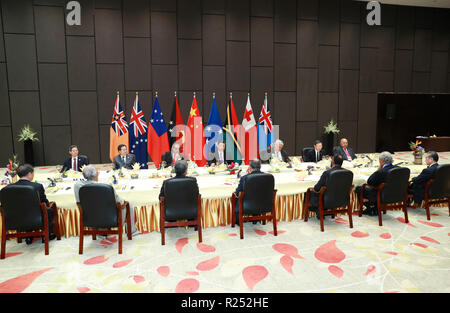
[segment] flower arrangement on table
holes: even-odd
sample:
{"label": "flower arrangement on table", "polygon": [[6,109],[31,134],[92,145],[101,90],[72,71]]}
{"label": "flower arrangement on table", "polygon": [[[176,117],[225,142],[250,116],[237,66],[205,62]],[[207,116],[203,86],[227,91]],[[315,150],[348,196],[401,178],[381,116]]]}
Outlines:
{"label": "flower arrangement on table", "polygon": [[334,134],[338,134],[340,131],[336,122],[335,123],[333,119],[332,118],[326,126],[324,126],[324,133],[328,134],[332,133]]}
{"label": "flower arrangement on table", "polygon": [[9,180],[13,183],[17,181],[18,179],[17,171],[20,164],[18,160],[16,154],[15,156],[14,154],[13,159],[9,159],[9,162],[6,168],[7,170],[5,174],[5,176],[7,176],[11,177],[11,180]]}
{"label": "flower arrangement on table", "polygon": [[136,163],[134,163],[132,167],[132,171],[130,175],[131,179],[137,179],[139,177],[140,165],[137,161]]}
{"label": "flower arrangement on table", "polygon": [[236,174],[236,170],[239,168],[237,163],[231,162],[227,167],[227,169],[226,169],[229,173],[229,175],[233,175]]}
{"label": "flower arrangement on table", "polygon": [[419,145],[423,142],[416,140],[416,142],[409,142],[409,146],[412,151],[413,151],[413,155],[416,157],[422,157],[425,151],[425,149]]}

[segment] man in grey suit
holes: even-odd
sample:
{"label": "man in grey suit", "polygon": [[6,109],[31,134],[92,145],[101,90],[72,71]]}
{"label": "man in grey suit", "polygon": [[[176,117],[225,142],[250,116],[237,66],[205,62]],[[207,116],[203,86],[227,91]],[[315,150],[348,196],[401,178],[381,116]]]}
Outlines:
{"label": "man in grey suit", "polygon": [[[88,165],[83,169],[82,173],[86,181],[78,181],[74,186],[74,190],[76,202],[80,202],[79,193],[80,188],[85,185],[98,183],[98,179],[99,173],[93,165]],[[135,226],[134,215],[134,211],[132,203],[129,202],[130,210],[130,215],[131,231],[133,236],[137,234],[137,230]],[[121,198],[117,194],[114,189],[115,201],[120,203],[122,206],[125,201]],[[126,208],[122,208],[122,216],[126,216]],[[125,221],[124,219],[124,223],[126,226]]]}
{"label": "man in grey suit", "polygon": [[208,158],[208,165],[211,166],[222,165],[220,164],[224,163],[228,165],[232,162],[226,159],[226,155],[225,146],[226,146],[225,142],[222,141],[217,143],[216,147],[217,147],[215,151],[211,153],[210,154]]}
{"label": "man in grey suit", "polygon": [[132,167],[136,162],[136,158],[134,154],[128,154],[127,146],[123,144],[122,144],[118,146],[118,150],[120,154],[114,157],[113,164],[114,162],[114,169],[119,169],[122,167],[129,169],[132,169]]}

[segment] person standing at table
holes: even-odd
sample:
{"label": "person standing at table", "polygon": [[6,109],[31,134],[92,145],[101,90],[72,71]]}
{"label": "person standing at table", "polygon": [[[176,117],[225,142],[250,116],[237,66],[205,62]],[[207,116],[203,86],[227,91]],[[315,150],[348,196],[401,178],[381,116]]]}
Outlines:
{"label": "person standing at table", "polygon": [[[389,170],[393,168],[397,168],[398,166],[392,164],[393,162],[393,157],[389,152],[385,151],[380,154],[379,159],[379,164],[378,170],[373,173],[367,180],[367,184],[372,186],[377,187],[386,181],[387,174]],[[363,215],[375,216],[378,214],[377,203],[377,190],[370,187],[366,186],[363,196],[364,198],[368,199],[368,204],[366,201],[365,205],[367,209],[363,211]],[[355,191],[358,197],[361,195],[362,187],[358,186]]]}
{"label": "person standing at table", "polygon": [[113,161],[114,167],[115,170],[120,168],[123,167],[127,169],[132,169],[132,167],[136,162],[136,158],[134,154],[128,154],[127,146],[123,144],[122,144],[118,146],[119,155],[115,156]]}
{"label": "person standing at table", "polygon": [[316,162],[316,163],[322,160],[324,152],[323,153],[322,147],[322,143],[320,140],[316,140],[314,143],[314,149],[308,150],[305,156],[306,159],[305,162]]}
{"label": "person standing at table", "polygon": [[[79,193],[80,188],[85,185],[94,184],[98,183],[99,174],[96,168],[92,165],[86,165],[82,172],[84,177],[87,181],[78,181],[74,186],[74,191],[76,202],[80,202]],[[132,236],[136,235],[138,231],[135,226],[134,215],[134,208],[132,204],[128,200],[130,208],[130,219]],[[117,195],[116,191],[113,188],[115,197],[115,201],[123,205],[125,201],[121,197]],[[126,216],[126,206],[122,210],[122,216]],[[126,225],[124,218],[122,222]]]}
{"label": "person standing at table", "polygon": [[[47,199],[43,185],[39,183],[33,182],[34,176],[34,168],[28,164],[23,165],[19,166],[17,173],[20,179],[12,185],[32,186],[35,191],[39,194],[40,202],[46,204],[47,208],[49,204],[48,198]],[[47,211],[49,230],[49,240],[52,240],[56,238],[56,236],[53,232],[53,209],[48,207]],[[24,239],[28,245],[32,243],[33,237],[28,237]]]}
{"label": "person standing at table", "polygon": [[307,191],[310,195],[310,201],[309,199],[310,206],[309,210],[315,212],[318,219],[320,219],[320,213],[318,209],[319,205],[319,193],[321,188],[326,185],[329,177],[332,172],[337,170],[341,170],[342,168],[343,159],[342,156],[335,154],[331,161],[331,168],[323,172],[319,180],[314,187],[315,192]]}
{"label": "person standing at table", "polygon": [[77,146],[72,144],[69,148],[69,154],[72,156],[68,158],[65,161],[61,170],[61,172],[64,172],[70,169],[74,170],[75,171],[81,171],[81,169],[84,165],[88,165],[89,163],[88,159],[87,157],[83,155],[79,155],[79,151]]}
{"label": "person standing at table", "polygon": [[185,156],[184,155],[180,153],[180,146],[177,142],[172,145],[171,151],[169,152],[164,153],[161,158],[162,159],[161,166],[161,167],[165,167],[174,166],[175,162],[181,160],[185,160]]}
{"label": "person standing at table", "polygon": [[412,183],[408,188],[408,193],[413,195],[414,203],[419,206],[425,198],[425,185],[428,180],[434,178],[436,170],[439,164],[437,163],[439,159],[438,153],[434,151],[428,151],[425,161],[428,167],[424,169],[418,176],[413,178]]}
{"label": "person standing at table", "polygon": [[348,141],[346,138],[342,138],[340,141],[340,146],[334,147],[333,152],[333,154],[337,154],[341,155],[344,160],[346,160],[350,161],[356,158],[358,158],[357,157],[353,151],[352,148],[348,147]]}
{"label": "person standing at table", "polygon": [[226,144],[222,141],[217,143],[217,149],[212,153],[210,155],[208,163],[209,166],[214,166],[223,164],[223,163],[227,164],[227,165],[231,163],[230,161],[226,159],[226,153],[225,148]]}

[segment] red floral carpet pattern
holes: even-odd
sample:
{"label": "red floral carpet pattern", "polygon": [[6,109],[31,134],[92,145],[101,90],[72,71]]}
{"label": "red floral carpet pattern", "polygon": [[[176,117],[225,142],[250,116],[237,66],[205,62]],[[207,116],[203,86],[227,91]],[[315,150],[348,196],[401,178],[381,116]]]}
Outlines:
{"label": "red floral carpet pattern", "polygon": [[333,220],[328,216],[325,221],[325,232],[320,232],[318,220],[312,217],[307,223],[300,221],[278,223],[279,235],[274,237],[271,223],[265,225],[248,223],[244,225],[244,240],[239,240],[239,228],[223,227],[207,228],[203,234],[203,243],[198,243],[197,233],[193,229],[175,228],[166,230],[166,246],[161,245],[160,233],[154,232],[135,236],[132,241],[124,240],[122,256],[117,254],[117,237],[111,237],[94,241],[86,235],[84,254],[78,255],[78,238],[74,237],[50,242],[50,256],[44,256],[44,245],[38,240],[28,246],[12,240],[7,242],[7,258],[0,261],[0,293],[39,292],[69,292],[74,293],[97,292],[289,292],[450,292],[450,218],[447,208],[432,208],[432,221],[427,221],[425,211],[421,209],[408,209],[410,222],[406,225],[401,211],[390,212],[383,216],[383,227],[378,226],[377,217],[354,217],[354,229],[349,229],[346,215]]}

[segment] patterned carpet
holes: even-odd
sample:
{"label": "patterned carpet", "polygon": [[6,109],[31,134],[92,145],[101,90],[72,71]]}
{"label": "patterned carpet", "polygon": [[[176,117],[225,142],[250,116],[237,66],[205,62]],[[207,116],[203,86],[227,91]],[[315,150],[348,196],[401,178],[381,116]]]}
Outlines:
{"label": "patterned carpet", "polygon": [[193,229],[177,228],[168,229],[166,233],[166,246],[161,246],[160,232],[137,235],[132,241],[124,240],[122,256],[117,254],[117,238],[112,236],[106,240],[100,237],[96,242],[86,236],[84,255],[78,255],[78,237],[72,237],[50,242],[50,256],[44,256],[44,246],[38,239],[30,246],[11,240],[7,242],[7,258],[0,261],[0,292],[76,293],[93,292],[220,292],[368,292],[372,293],[395,292],[450,292],[450,218],[447,208],[432,208],[432,220],[428,223],[424,209],[408,209],[410,224],[405,224],[402,211],[389,211],[383,218],[383,227],[379,227],[377,217],[354,216],[354,229],[348,228],[348,216],[342,216],[334,220],[327,216],[325,222],[325,232],[321,234],[318,219],[312,218],[306,223],[300,220],[278,223],[278,237],[273,236],[271,222],[266,225],[245,223],[243,240],[239,240],[239,228],[219,227],[205,229],[203,233],[203,244],[198,244],[197,232]]}

